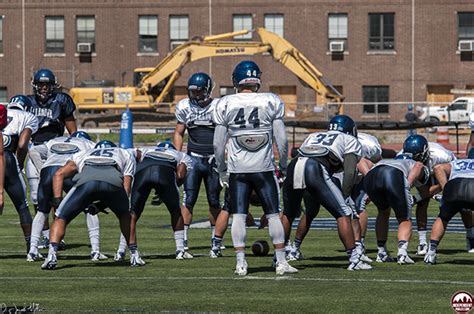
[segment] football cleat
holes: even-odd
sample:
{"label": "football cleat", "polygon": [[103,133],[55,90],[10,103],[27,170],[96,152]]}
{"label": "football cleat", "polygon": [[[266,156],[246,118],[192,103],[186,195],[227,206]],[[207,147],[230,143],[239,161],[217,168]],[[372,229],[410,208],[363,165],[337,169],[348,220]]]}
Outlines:
{"label": "football cleat", "polygon": [[49,248],[49,239],[46,237],[42,237],[40,240],[38,247],[38,249],[45,249]]}
{"label": "football cleat", "polygon": [[374,261],[366,255],[364,254],[362,254],[359,259],[363,262],[366,263],[371,263]]}
{"label": "football cleat", "polygon": [[414,264],[415,262],[407,255],[398,255],[397,258],[397,262],[399,265],[408,264]]}
{"label": "football cleat", "polygon": [[282,275],[286,274],[297,273],[298,271],[298,270],[290,265],[286,262],[281,263],[277,262],[276,264],[276,268],[275,270],[277,275]]}
{"label": "football cleat", "polygon": [[139,252],[137,251],[136,251],[130,255],[130,266],[135,267],[142,266],[146,264],[144,260],[141,257]]}
{"label": "football cleat", "polygon": [[470,253],[474,253],[474,238],[466,238],[466,242],[467,252]]}
{"label": "football cleat", "polygon": [[48,254],[47,258],[43,264],[41,266],[42,269],[45,270],[53,270],[56,268],[57,264],[57,258],[55,253],[51,253],[53,254]]}
{"label": "football cleat", "polygon": [[180,251],[176,251],[176,260],[193,259],[193,255],[188,252],[184,250],[178,250]]}
{"label": "football cleat", "polygon": [[210,258],[215,258],[222,257],[222,253],[220,249],[211,249],[210,252]]}
{"label": "football cleat", "polygon": [[96,262],[101,260],[105,260],[109,258],[105,255],[99,252],[91,252],[90,257],[91,255],[91,261]]}
{"label": "football cleat", "polygon": [[377,255],[376,262],[380,263],[389,262],[394,262],[395,260],[386,252],[379,252]]}
{"label": "football cleat", "polygon": [[58,245],[58,250],[62,251],[65,250],[66,250],[66,245],[64,241],[65,240],[61,240],[59,244]]}
{"label": "football cleat", "polygon": [[304,259],[304,257],[300,249],[293,248],[287,256],[287,260],[289,261],[293,261],[302,260]]}
{"label": "football cleat", "polygon": [[421,243],[417,246],[417,250],[416,255],[425,255],[428,251],[428,245],[425,243]]}
{"label": "football cleat", "polygon": [[236,275],[241,276],[246,276],[248,272],[247,267],[248,269],[248,265],[245,259],[241,263],[237,262],[236,268],[234,272]]}
{"label": "football cleat", "polygon": [[351,271],[362,270],[371,270],[372,268],[372,266],[360,260],[357,262],[353,262],[348,266],[347,270]]}
{"label": "football cleat", "polygon": [[424,262],[427,264],[431,264],[432,265],[436,264],[437,256],[436,252],[430,251],[428,251],[424,258]]}
{"label": "football cleat", "polygon": [[189,249],[188,244],[188,240],[184,240],[183,243],[185,252],[186,251],[190,250]]}
{"label": "football cleat", "polygon": [[28,253],[26,258],[27,262],[31,262],[40,261],[38,260],[43,259],[43,257],[39,252],[36,254],[32,253]]}
{"label": "football cleat", "polygon": [[124,261],[125,257],[125,252],[121,251],[117,251],[114,256],[114,261],[116,262],[120,262]]}

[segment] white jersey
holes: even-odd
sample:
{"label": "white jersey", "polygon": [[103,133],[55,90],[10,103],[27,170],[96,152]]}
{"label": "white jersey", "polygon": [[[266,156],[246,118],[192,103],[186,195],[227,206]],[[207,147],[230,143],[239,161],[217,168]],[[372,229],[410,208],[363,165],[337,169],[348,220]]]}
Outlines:
{"label": "white jersey", "polygon": [[381,159],[382,159],[382,149],[380,144],[377,138],[376,137],[366,133],[358,133],[358,137],[357,137],[362,147],[362,157],[367,159],[375,163]]}
{"label": "white jersey", "polygon": [[171,148],[159,147],[144,147],[138,149],[142,152],[140,161],[143,161],[144,158],[150,158],[160,160],[164,160],[177,165],[181,163],[185,164],[186,168],[188,169],[192,168],[192,161],[191,157],[186,154]]}
{"label": "white jersey", "polygon": [[47,158],[42,168],[53,166],[63,166],[76,155],[86,152],[94,147],[95,143],[89,140],[83,138],[73,137],[71,138],[62,136],[60,137],[54,138],[42,145],[46,146],[47,150]]}
{"label": "white jersey", "polygon": [[344,155],[353,153],[360,157],[362,156],[362,147],[358,139],[351,135],[343,133],[339,131],[329,131],[325,132],[316,132],[309,135],[305,140],[299,149],[300,153],[305,156],[323,156],[330,152],[342,163],[344,162]]}
{"label": "white jersey", "polygon": [[227,152],[228,160],[227,165],[229,173],[250,173],[275,171],[272,139],[273,141],[273,121],[284,118],[284,105],[278,96],[272,93],[239,93],[222,97],[216,106],[214,114],[214,119],[217,124],[226,127],[228,136]]}
{"label": "white jersey", "polygon": [[440,164],[444,163],[448,163],[456,159],[456,158],[453,152],[445,148],[440,144],[434,142],[430,142],[428,143],[429,147],[429,154],[430,156],[429,161],[430,171],[432,171],[432,168],[437,165]]}
{"label": "white jersey", "polygon": [[[3,145],[5,148],[11,146],[17,146],[18,141],[19,137],[23,130],[30,129],[33,135],[38,129],[38,121],[36,117],[31,113],[15,109],[10,109],[7,112],[8,125],[3,129]],[[13,148],[16,150],[16,147]]]}
{"label": "white jersey", "polygon": [[133,177],[135,172],[136,164],[135,158],[131,152],[125,149],[117,147],[113,147],[109,148],[95,148],[80,154],[74,155],[72,159],[76,164],[78,168],[78,172],[81,173],[85,165],[102,166],[116,166],[121,173],[125,176],[129,176]]}
{"label": "white jersey", "polygon": [[451,180],[459,178],[465,178],[474,179],[474,160],[472,159],[458,159],[460,160],[455,160],[451,162],[451,171],[450,175],[449,180]]}

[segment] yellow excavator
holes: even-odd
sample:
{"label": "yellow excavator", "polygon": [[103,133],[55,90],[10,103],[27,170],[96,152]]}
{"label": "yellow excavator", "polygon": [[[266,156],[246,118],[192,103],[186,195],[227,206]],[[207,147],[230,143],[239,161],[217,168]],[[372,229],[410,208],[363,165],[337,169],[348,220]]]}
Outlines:
{"label": "yellow excavator", "polygon": [[339,103],[343,100],[343,96],[325,79],[320,71],[296,48],[286,40],[278,35],[263,28],[256,29],[261,41],[244,42],[240,41],[223,41],[225,39],[249,33],[251,31],[245,30],[193,39],[177,47],[154,68],[140,68],[134,70],[134,86],[128,87],[76,87],[70,89],[70,94],[80,111],[118,109],[157,109],[172,89],[173,85],[180,75],[182,68],[187,64],[204,58],[226,56],[252,55],[266,53],[272,54],[274,60],[282,64],[297,76],[304,85],[313,89],[320,95],[329,101]]}

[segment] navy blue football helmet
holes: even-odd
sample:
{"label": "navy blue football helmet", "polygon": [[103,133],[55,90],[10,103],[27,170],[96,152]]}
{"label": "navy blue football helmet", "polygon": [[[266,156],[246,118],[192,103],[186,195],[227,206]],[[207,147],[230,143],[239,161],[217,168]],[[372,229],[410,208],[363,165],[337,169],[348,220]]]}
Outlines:
{"label": "navy blue football helmet", "polygon": [[32,84],[34,93],[40,101],[45,101],[49,99],[54,91],[58,86],[56,77],[52,71],[48,69],[39,69],[34,75],[32,80]]}
{"label": "navy blue football helmet", "polygon": [[474,159],[474,148],[471,148],[468,153],[467,158],[470,159]]}
{"label": "navy blue football helmet", "polygon": [[162,142],[161,142],[157,144],[157,147],[160,148],[166,148],[166,149],[170,148],[176,150],[176,148],[171,141],[167,140]]}
{"label": "navy blue football helmet", "polygon": [[329,121],[328,130],[331,131],[337,131],[357,137],[357,127],[353,119],[346,115],[336,115]]}
{"label": "navy blue football helmet", "polygon": [[26,108],[27,107],[31,105],[31,101],[30,100],[27,96],[21,95],[16,95],[11,98],[7,106],[8,109],[18,109],[24,111]]}
{"label": "navy blue football helmet", "polygon": [[191,103],[195,105],[206,106],[208,103],[211,96],[212,91],[213,87],[213,83],[211,77],[207,74],[203,72],[197,72],[189,78],[187,87],[188,91],[188,95]]}
{"label": "navy blue football helmet", "polygon": [[400,154],[394,157],[396,158],[393,159],[398,160],[405,160],[412,159],[412,156],[409,154],[404,153]]}
{"label": "navy blue football helmet", "polygon": [[73,132],[70,136],[71,139],[73,137],[86,139],[88,140],[92,140],[88,133],[84,131],[77,131]]}
{"label": "navy blue football helmet", "polygon": [[411,155],[413,160],[418,161],[425,163],[429,160],[429,148],[427,139],[421,135],[411,135],[404,140],[403,148],[403,152]]}
{"label": "navy blue football helmet", "polygon": [[107,140],[101,140],[96,144],[94,148],[110,148],[117,147],[117,145],[111,141]]}
{"label": "navy blue football helmet", "polygon": [[252,61],[247,60],[239,63],[235,68],[232,74],[232,81],[235,88],[239,88],[242,84],[243,85],[257,86],[256,91],[258,90],[261,84],[260,78],[262,73],[256,63]]}

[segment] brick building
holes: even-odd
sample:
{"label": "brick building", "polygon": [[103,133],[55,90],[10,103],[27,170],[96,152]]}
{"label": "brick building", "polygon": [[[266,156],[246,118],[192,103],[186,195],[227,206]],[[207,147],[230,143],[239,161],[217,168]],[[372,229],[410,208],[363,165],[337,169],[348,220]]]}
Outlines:
{"label": "brick building", "polygon": [[[452,89],[474,89],[474,66],[472,50],[474,45],[474,2],[470,0],[300,0],[285,1],[275,0],[167,0],[163,1],[121,0],[3,0],[0,5],[0,102],[16,94],[31,92],[30,82],[31,74],[40,67],[50,68],[56,73],[61,84],[67,88],[79,85],[82,80],[113,80],[116,85],[132,85],[134,68],[154,66],[176,45],[195,36],[228,32],[241,29],[263,27],[280,34],[300,50],[346,97],[346,102],[394,102],[399,104],[384,105],[346,106],[346,110],[357,119],[372,119],[377,111],[382,119],[400,119],[406,110],[406,103],[417,101],[448,101],[454,98]],[[263,72],[263,90],[279,93],[288,104],[298,102],[297,112],[311,111],[316,102],[321,103],[312,90],[306,88],[286,69],[267,55],[246,57],[223,57],[195,62],[185,67],[175,89],[177,99],[184,95],[187,78],[195,71],[205,71],[211,74],[217,84],[213,95],[219,96],[232,90],[231,71],[238,61],[248,58],[257,61]],[[91,62],[83,62],[77,49],[92,49]],[[255,34],[248,36],[245,40],[258,39]]]}

